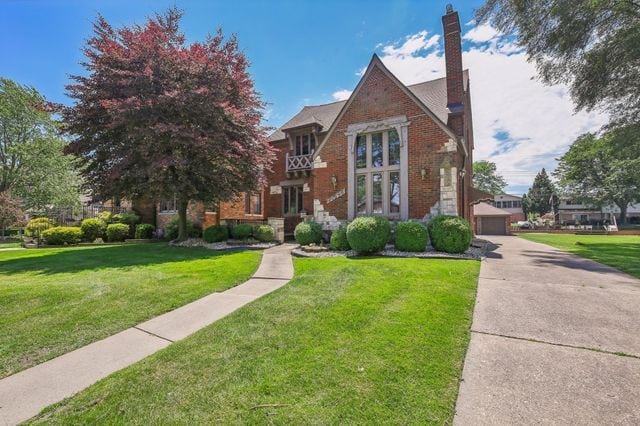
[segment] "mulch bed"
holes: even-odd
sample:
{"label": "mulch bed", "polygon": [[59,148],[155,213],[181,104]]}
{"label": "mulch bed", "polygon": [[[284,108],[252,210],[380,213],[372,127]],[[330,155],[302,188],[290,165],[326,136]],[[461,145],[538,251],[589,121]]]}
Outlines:
{"label": "mulch bed", "polygon": [[[471,246],[466,252],[458,254],[442,252],[438,252],[430,246],[423,252],[407,252],[396,250],[394,246],[390,244],[386,246],[385,250],[371,255],[374,256],[408,258],[437,258],[454,259],[481,260],[485,255],[487,247],[486,241],[482,240],[474,239]],[[335,251],[331,250],[321,251],[310,251],[306,248],[299,246],[292,250],[292,255],[298,257],[318,258],[333,257],[355,257],[359,255],[354,250],[345,251]]]}

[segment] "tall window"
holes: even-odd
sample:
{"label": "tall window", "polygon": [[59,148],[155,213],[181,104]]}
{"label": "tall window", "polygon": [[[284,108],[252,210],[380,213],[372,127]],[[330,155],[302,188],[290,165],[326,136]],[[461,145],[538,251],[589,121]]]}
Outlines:
{"label": "tall window", "polygon": [[174,195],[173,197],[167,198],[160,201],[160,204],[159,209],[161,213],[172,213],[177,212],[177,197]]}
{"label": "tall window", "polygon": [[377,215],[400,216],[400,139],[398,133],[394,128],[387,131],[356,135],[355,160],[356,186],[355,209],[356,215],[363,215],[372,214]]}
{"label": "tall window", "polygon": [[245,215],[258,215],[262,214],[262,210],[261,201],[262,200],[261,193],[245,193]]}
{"label": "tall window", "polygon": [[312,133],[307,134],[299,135],[295,137],[295,145],[294,150],[296,156],[301,155],[307,155],[312,154],[315,150],[315,143],[316,145],[315,135]]}
{"label": "tall window", "polygon": [[252,194],[252,201],[253,213],[254,215],[258,215],[262,214],[262,210],[261,201],[262,200],[261,193],[254,193],[256,194]]}
{"label": "tall window", "polygon": [[283,187],[283,212],[284,216],[297,216],[302,212],[303,208],[303,186],[291,186],[289,187]]}
{"label": "tall window", "polygon": [[249,193],[245,193],[245,214],[247,215],[251,214],[251,196]]}

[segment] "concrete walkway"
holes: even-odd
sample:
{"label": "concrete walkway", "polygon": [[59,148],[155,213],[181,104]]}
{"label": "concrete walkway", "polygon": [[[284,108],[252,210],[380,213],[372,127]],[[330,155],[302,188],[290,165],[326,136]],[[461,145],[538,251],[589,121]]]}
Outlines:
{"label": "concrete walkway", "polygon": [[293,245],[285,244],[264,251],[261,263],[253,277],[244,283],[220,293],[215,293],[114,335],[0,380],[0,424],[16,424],[37,414],[44,408],[78,392],[112,373],[136,362],[216,321],[252,301],[285,285],[293,276],[293,265],[290,253]]}
{"label": "concrete walkway", "polygon": [[547,246],[515,237],[492,237],[485,237],[498,246],[482,263],[470,345],[466,356],[454,425],[513,424],[640,424],[640,280],[608,267]]}

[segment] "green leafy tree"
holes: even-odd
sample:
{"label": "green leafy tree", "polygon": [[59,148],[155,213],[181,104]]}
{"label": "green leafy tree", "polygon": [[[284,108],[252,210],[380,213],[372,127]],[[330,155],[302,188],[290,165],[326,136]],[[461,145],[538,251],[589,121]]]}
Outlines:
{"label": "green leafy tree", "polygon": [[265,174],[274,159],[274,151],[267,142],[267,129],[261,125],[265,105],[256,91],[248,69],[248,61],[240,50],[235,37],[225,38],[221,31],[207,37],[205,41],[188,44],[180,30],[181,12],[174,8],[163,15],[157,15],[143,24],[115,29],[100,16],[94,26],[94,33],[85,49],[87,75],[72,77],[75,82],[66,88],[76,105],[63,111],[67,129],[74,137],[68,150],[82,159],[82,171],[95,193],[105,198],[135,198],[144,196],[156,199],[174,195],[178,198],[179,240],[187,239],[187,207],[190,200],[214,203],[235,199],[240,193],[254,191],[266,183]]}
{"label": "green leafy tree", "polygon": [[497,168],[495,163],[490,161],[482,160],[473,163],[473,183],[474,187],[483,191],[493,194],[503,193],[507,185],[506,181],[502,176],[497,173]]}
{"label": "green leafy tree", "polygon": [[627,208],[629,204],[640,201],[640,125],[622,127],[610,130],[600,136],[590,133],[579,136],[569,149],[559,160],[559,165],[555,172],[563,191],[583,201],[599,207],[615,203],[620,209],[620,223],[627,223]]}
{"label": "green leafy tree", "polygon": [[0,192],[10,191],[13,196],[22,199],[24,208],[41,210],[48,207],[66,207],[79,203],[79,179],[75,169],[74,158],[64,154],[65,141],[59,137],[59,124],[54,117],[54,106],[46,101],[35,89],[21,85],[9,79],[0,78]]}
{"label": "green leafy tree", "polygon": [[479,22],[489,22],[504,33],[514,35],[518,44],[524,47],[530,59],[535,62],[542,80],[549,84],[568,83],[572,97],[578,109],[591,109],[601,107],[611,111],[617,122],[635,123],[640,122],[640,31],[640,0],[487,0],[475,15]]}
{"label": "green leafy tree", "polygon": [[[549,177],[544,167],[536,176],[532,186],[527,193],[526,202],[526,208],[529,213],[537,214],[541,216],[552,211],[551,200],[556,191],[554,186]],[[554,203],[554,207],[557,207],[557,203]]]}
{"label": "green leafy tree", "polygon": [[530,201],[527,195],[528,194],[523,194],[521,203],[523,212],[526,219],[527,218],[528,218],[529,213],[531,212],[531,208]]}

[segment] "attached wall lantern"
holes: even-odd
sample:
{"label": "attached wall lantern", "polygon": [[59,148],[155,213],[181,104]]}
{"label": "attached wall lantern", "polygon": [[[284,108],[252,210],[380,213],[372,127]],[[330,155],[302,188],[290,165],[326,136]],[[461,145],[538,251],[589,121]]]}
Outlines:
{"label": "attached wall lantern", "polygon": [[461,169],[460,172],[460,177],[463,178],[465,177],[466,171],[465,169]]}
{"label": "attached wall lantern", "polygon": [[427,171],[425,168],[422,168],[420,171],[421,176],[422,180],[425,180],[426,179]]}
{"label": "attached wall lantern", "polygon": [[338,184],[338,180],[336,175],[332,175],[331,178],[331,183],[333,187],[334,191],[336,189]]}

